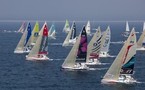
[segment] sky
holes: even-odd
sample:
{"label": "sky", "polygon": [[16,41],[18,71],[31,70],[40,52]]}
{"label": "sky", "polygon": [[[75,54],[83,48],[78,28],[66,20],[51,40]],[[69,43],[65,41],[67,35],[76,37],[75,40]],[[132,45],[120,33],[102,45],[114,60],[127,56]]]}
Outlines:
{"label": "sky", "polygon": [[128,20],[133,21],[144,21],[145,19],[145,0],[0,0],[0,20],[42,20],[59,21],[68,19],[69,20],[81,20],[102,21],[124,21]]}

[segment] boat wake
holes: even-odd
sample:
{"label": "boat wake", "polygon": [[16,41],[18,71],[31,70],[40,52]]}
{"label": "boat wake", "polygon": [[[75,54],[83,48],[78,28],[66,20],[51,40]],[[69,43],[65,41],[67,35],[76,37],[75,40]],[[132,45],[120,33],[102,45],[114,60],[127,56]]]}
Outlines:
{"label": "boat wake", "polygon": [[50,61],[60,61],[65,59],[50,59]]}
{"label": "boat wake", "polygon": [[62,45],[62,43],[48,43],[48,45]]}
{"label": "boat wake", "polygon": [[119,41],[115,42],[109,42],[112,44],[123,44],[125,42],[123,41]]}
{"label": "boat wake", "polygon": [[98,70],[105,70],[109,68],[90,68],[87,70],[93,70],[91,71]]}
{"label": "boat wake", "polygon": [[109,55],[106,57],[117,57],[114,55]]}

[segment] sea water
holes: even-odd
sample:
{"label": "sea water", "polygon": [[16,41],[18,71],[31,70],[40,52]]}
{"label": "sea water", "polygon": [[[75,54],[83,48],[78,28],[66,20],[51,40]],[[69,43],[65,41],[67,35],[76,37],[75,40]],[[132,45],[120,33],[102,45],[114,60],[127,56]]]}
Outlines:
{"label": "sea water", "polygon": [[[22,35],[21,33],[16,33],[13,31],[17,31],[21,25],[22,22],[0,22],[0,90],[144,90],[145,84],[145,51],[137,51],[136,57],[135,68],[135,72],[134,77],[139,83],[133,85],[119,84],[113,85],[109,85],[101,84],[101,79],[104,75],[112,63],[115,58],[116,57],[102,58],[101,57],[100,62],[104,63],[108,63],[103,65],[98,65],[91,67],[89,71],[69,71],[61,70],[61,66],[67,56],[69,52],[72,47],[62,47],[62,44],[66,36],[66,35],[63,31],[64,22],[55,22],[56,30],[56,40],[49,40],[48,49],[49,52],[48,57],[52,60],[48,61],[27,61],[25,56],[27,55],[25,54],[15,54],[13,53]],[[94,33],[96,28],[99,26],[101,27],[101,31],[105,31],[108,25],[110,26],[111,32],[111,42],[114,42],[123,41],[127,39],[121,35],[125,30],[125,22],[91,22],[92,33]],[[110,48],[109,54],[113,56],[116,56],[119,52],[123,45],[124,44],[119,44],[111,43]],[[130,28],[135,27],[135,31],[141,32],[137,35],[137,40],[142,32],[142,26],[143,22],[129,22]],[[82,28],[87,22],[88,21],[84,22],[76,22],[77,35],[79,34]],[[52,22],[47,22],[48,24],[48,28],[51,26]],[[31,22],[32,26],[33,28],[34,26],[35,22]],[[40,26],[41,28],[44,22],[40,22]],[[88,42],[91,38],[91,36],[88,36]],[[71,26],[72,22],[70,22]]]}

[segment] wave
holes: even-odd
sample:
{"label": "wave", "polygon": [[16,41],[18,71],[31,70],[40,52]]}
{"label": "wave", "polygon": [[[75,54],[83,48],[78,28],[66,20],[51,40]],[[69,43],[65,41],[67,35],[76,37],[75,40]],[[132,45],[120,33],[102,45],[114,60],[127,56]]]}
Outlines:
{"label": "wave", "polygon": [[87,70],[93,70],[91,71],[98,70],[105,70],[109,68],[90,68]]}
{"label": "wave", "polygon": [[62,43],[48,43],[48,45],[62,45]]}
{"label": "wave", "polygon": [[119,41],[115,42],[109,42],[112,44],[123,44],[125,42],[123,41]]}

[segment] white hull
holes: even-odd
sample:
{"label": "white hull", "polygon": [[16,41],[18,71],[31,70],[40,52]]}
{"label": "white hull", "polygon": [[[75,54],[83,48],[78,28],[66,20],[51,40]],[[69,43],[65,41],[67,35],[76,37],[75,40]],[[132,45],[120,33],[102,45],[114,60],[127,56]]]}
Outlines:
{"label": "white hull", "polygon": [[101,82],[104,84],[113,84],[118,83],[131,84],[138,82],[135,80],[130,76],[126,76],[126,78],[119,77],[119,79],[117,80],[106,79],[102,79]]}
{"label": "white hull", "polygon": [[70,70],[88,70],[89,68],[89,66],[88,68],[84,62],[83,65],[82,63],[79,67],[78,65],[74,65],[74,67],[62,67],[63,69]]}
{"label": "white hull", "polygon": [[70,39],[69,42],[71,44],[75,44],[76,40],[76,38],[72,39]]}
{"label": "white hull", "polygon": [[47,56],[43,55],[43,57],[28,57],[26,54],[26,60],[38,61],[49,60],[49,58]]}
{"label": "white hull", "polygon": [[101,64],[98,59],[93,59],[95,60],[91,60],[87,62],[86,61],[86,65],[101,65]]}
{"label": "white hull", "polygon": [[145,48],[143,47],[139,48],[135,49],[137,50],[145,50]]}

